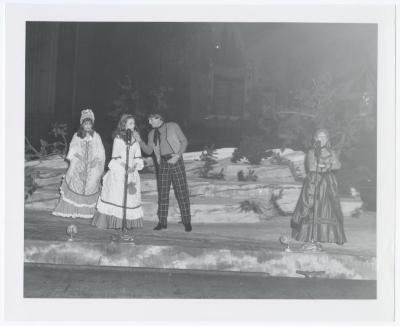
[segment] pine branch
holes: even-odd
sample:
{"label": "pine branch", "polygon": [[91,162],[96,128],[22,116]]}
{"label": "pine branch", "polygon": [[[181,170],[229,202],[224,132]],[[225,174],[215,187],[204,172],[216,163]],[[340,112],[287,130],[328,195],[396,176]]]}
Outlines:
{"label": "pine branch", "polygon": [[41,156],[42,156],[40,152],[38,152],[35,148],[30,142],[26,136],[25,137],[25,142],[27,147],[34,152],[37,156],[37,157],[41,158]]}

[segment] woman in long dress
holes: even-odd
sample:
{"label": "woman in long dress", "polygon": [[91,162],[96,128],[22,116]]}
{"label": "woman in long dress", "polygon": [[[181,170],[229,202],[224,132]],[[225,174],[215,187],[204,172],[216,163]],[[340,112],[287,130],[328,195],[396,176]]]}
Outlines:
{"label": "woman in long dress", "polygon": [[[109,168],[103,179],[103,187],[97,203],[96,210],[92,223],[96,227],[107,229],[122,229],[124,206],[124,197],[127,193],[126,206],[126,229],[139,228],[143,227],[143,213],[141,203],[141,194],[140,177],[138,171],[143,169],[144,165],[139,144],[133,137],[133,132],[135,128],[135,120],[133,116],[124,114],[121,118],[116,131],[114,133],[114,138],[112,154],[112,158],[108,166]],[[126,168],[128,168],[128,177],[127,184],[125,184],[125,176]],[[132,131],[130,139],[127,139],[127,132],[128,128]],[[129,150],[129,156],[128,165],[126,165],[127,149]],[[127,186],[127,191],[125,192],[125,186]]]}
{"label": "woman in long dress", "polygon": [[344,232],[343,217],[338,191],[337,181],[333,171],[340,169],[341,165],[336,154],[331,148],[328,131],[324,129],[319,129],[314,135],[314,148],[309,150],[306,157],[306,165],[308,172],[304,182],[302,190],[293,215],[291,220],[292,236],[295,240],[306,242],[322,242],[342,244],[346,242],[346,237]]}
{"label": "woman in long dress", "polygon": [[52,214],[57,216],[88,219],[93,217],[100,190],[100,181],[104,171],[105,157],[105,150],[101,138],[98,133],[94,131],[94,113],[89,109],[81,111],[80,128],[73,136],[66,159],[69,161],[69,167],[63,179],[60,189],[60,198],[57,205]]}

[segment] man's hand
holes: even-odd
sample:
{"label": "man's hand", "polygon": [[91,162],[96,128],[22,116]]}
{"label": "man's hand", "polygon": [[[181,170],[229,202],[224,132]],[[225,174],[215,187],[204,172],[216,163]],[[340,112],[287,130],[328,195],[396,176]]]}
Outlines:
{"label": "man's hand", "polygon": [[177,163],[178,159],[179,161],[180,155],[178,154],[172,154],[171,160],[170,158],[168,161],[168,163],[173,164]]}
{"label": "man's hand", "polygon": [[142,140],[139,133],[136,131],[134,131],[133,134],[134,139],[138,142],[141,142]]}

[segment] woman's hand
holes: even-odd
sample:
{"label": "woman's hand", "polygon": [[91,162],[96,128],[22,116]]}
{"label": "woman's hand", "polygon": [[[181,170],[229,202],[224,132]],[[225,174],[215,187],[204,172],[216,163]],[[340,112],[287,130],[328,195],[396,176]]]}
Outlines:
{"label": "woman's hand", "polygon": [[133,173],[134,172],[138,169],[139,165],[140,164],[136,162],[136,164],[135,162],[132,168],[131,166],[128,170],[129,173]]}
{"label": "woman's hand", "polygon": [[94,158],[89,164],[90,169],[91,168],[95,168],[99,163],[101,163],[99,159],[98,158]]}

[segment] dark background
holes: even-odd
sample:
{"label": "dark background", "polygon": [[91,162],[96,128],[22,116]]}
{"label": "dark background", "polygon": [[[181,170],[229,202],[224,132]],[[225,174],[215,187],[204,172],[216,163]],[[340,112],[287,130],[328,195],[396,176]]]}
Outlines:
{"label": "dark background", "polygon": [[[119,108],[138,114],[142,132],[146,132],[144,114],[149,108],[162,105],[170,120],[178,121],[189,140],[189,150],[201,150],[206,145],[237,147],[243,136],[251,132],[258,115],[262,115],[268,130],[268,145],[275,148],[288,145],[294,149],[305,150],[305,145],[294,140],[289,144],[283,144],[281,133],[271,116],[281,109],[292,105],[293,91],[312,88],[315,78],[328,73],[336,83],[352,82],[352,89],[369,89],[373,100],[372,109],[375,114],[375,126],[357,134],[356,151],[344,158],[344,180],[360,164],[368,168],[369,173],[362,173],[366,179],[376,178],[376,77],[377,55],[377,26],[370,24],[223,23],[161,23],[27,22],[26,30],[26,135],[34,146],[39,146],[40,139],[52,139],[48,132],[53,122],[67,123],[68,141],[78,127],[81,109],[92,108],[96,117],[96,127],[109,151],[112,132],[116,126]],[[131,83],[130,93],[118,86],[118,81],[125,82],[129,76]],[[338,127],[334,123],[325,127],[333,129]],[[135,94],[133,101],[129,94]]]}

